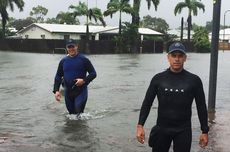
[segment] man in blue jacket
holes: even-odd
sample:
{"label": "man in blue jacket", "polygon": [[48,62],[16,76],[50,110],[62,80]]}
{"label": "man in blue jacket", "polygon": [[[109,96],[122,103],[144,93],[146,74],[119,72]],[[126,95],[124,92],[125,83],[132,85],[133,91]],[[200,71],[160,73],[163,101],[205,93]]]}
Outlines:
{"label": "man in blue jacket", "polygon": [[55,95],[55,99],[60,102],[61,96],[61,94],[59,90],[61,83],[64,82],[64,89],[65,101],[67,109],[70,115],[71,114],[77,114],[77,115],[84,112],[84,109],[87,101],[88,93],[87,85],[94,79],[96,78],[96,72],[90,60],[80,53],[78,51],[78,46],[75,40],[71,39],[69,39],[66,43],[66,48],[68,53],[69,54],[60,60],[54,81],[54,85],[53,92]]}

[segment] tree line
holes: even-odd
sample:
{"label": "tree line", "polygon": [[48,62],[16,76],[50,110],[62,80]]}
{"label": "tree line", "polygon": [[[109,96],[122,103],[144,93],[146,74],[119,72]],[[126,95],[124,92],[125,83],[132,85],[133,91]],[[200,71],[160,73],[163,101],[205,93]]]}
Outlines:
{"label": "tree line", "polygon": [[[141,0],[133,0],[133,6],[130,5],[130,0],[110,0],[107,5],[107,9],[103,12],[99,7],[88,8],[87,4],[83,2],[79,2],[78,4],[69,6],[69,11],[65,12],[59,12],[55,18],[50,18],[44,19],[48,12],[48,9],[40,5],[33,7],[30,12],[30,16],[25,19],[15,19],[9,16],[7,10],[14,11],[14,6],[18,7],[19,11],[23,11],[24,6],[25,4],[23,0],[1,0],[0,3],[1,25],[2,26],[1,33],[1,37],[12,34],[7,31],[6,26],[10,27],[14,27],[19,30],[33,23],[47,23],[70,24],[80,24],[78,17],[82,16],[86,17],[86,21],[85,25],[87,26],[86,31],[86,39],[89,40],[89,35],[88,26],[94,24],[92,25],[101,25],[106,26],[106,22],[104,21],[104,17],[110,16],[112,18],[115,13],[119,13],[119,35],[116,40],[121,44],[127,37],[132,38],[132,40],[128,39],[130,41],[130,45],[134,47],[130,49],[135,50],[135,45],[137,41],[140,41],[140,37],[138,35],[138,27],[146,27],[155,30],[164,34],[163,40],[167,41],[172,39],[167,35],[167,31],[169,30],[169,26],[164,19],[155,17],[151,17],[150,15],[144,16],[142,20],[140,20],[140,12]],[[181,13],[183,9],[188,9],[187,24],[188,36],[187,40],[190,41],[190,32],[192,28],[195,29],[199,27],[192,23],[192,16],[197,16],[199,8],[205,12],[205,5],[198,0],[184,0],[181,2],[177,3],[174,9],[174,14],[176,15]],[[149,10],[153,5],[156,11],[160,3],[160,0],[146,0]],[[129,14],[132,18],[131,23],[126,22],[122,22],[122,13]],[[212,22],[207,22],[206,27],[210,26]],[[127,34],[132,34],[132,36],[127,36]],[[135,35],[135,39],[131,37]],[[92,20],[96,21],[93,23]]]}

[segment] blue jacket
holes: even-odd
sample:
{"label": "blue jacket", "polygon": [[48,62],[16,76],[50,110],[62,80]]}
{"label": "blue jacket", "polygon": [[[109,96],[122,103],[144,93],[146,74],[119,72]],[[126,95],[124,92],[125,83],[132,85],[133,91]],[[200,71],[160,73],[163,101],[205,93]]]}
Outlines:
{"label": "blue jacket", "polygon": [[[75,83],[75,81],[73,81],[77,78],[81,78],[84,79],[86,85],[88,85],[96,76],[96,72],[90,60],[83,55],[79,53],[77,55],[73,57],[67,56],[64,57],[59,63],[55,78],[53,92],[59,91],[60,86],[63,80],[64,80],[64,84],[66,89],[70,89]],[[88,76],[87,74],[88,71]]]}

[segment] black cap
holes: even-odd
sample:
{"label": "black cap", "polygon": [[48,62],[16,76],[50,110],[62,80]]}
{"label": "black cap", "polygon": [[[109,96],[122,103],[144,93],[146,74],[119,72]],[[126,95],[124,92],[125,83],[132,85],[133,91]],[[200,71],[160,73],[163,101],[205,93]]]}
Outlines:
{"label": "black cap", "polygon": [[168,54],[174,52],[174,51],[178,51],[182,53],[186,54],[186,50],[184,45],[182,43],[178,42],[175,42],[169,46]]}
{"label": "black cap", "polygon": [[73,46],[77,45],[77,44],[76,40],[71,39],[67,39],[69,40],[66,40],[66,47],[70,46],[71,45],[75,45]]}

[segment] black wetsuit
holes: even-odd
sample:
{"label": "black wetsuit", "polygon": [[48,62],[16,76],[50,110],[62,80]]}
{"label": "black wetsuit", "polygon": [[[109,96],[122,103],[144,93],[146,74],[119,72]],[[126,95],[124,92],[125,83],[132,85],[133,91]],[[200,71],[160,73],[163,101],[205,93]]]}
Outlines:
{"label": "black wetsuit", "polygon": [[153,152],[168,152],[170,146],[172,141],[173,141],[174,152],[189,152],[191,147],[191,137],[192,139],[191,130],[192,103],[195,98],[198,114],[199,120],[201,125],[201,129],[203,133],[207,133],[209,131],[207,115],[207,110],[205,101],[205,97],[201,80],[199,77],[183,69],[181,72],[177,73],[172,72],[169,68],[167,70],[161,73],[155,75],[152,79],[149,87],[147,91],[141,108],[139,120],[138,124],[144,125],[150,111],[155,95],[158,99],[158,112],[157,125],[160,126],[160,134],[159,139],[153,148]]}

